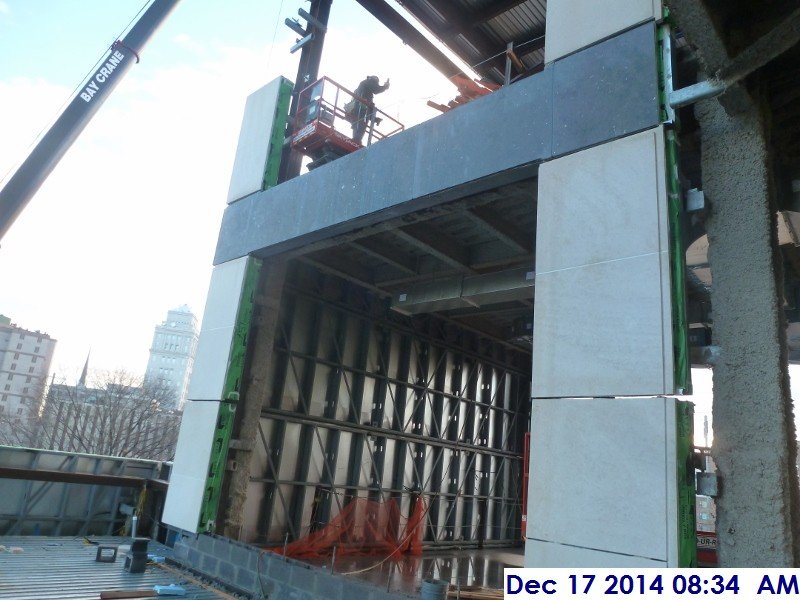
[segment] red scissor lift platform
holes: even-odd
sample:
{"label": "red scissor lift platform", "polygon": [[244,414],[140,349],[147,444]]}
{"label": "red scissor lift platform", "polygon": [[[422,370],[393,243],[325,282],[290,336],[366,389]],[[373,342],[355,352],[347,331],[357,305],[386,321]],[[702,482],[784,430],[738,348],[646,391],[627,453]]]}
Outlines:
{"label": "red scissor lift platform", "polygon": [[358,118],[358,103],[365,105],[370,109],[360,113],[367,113],[365,137],[366,146],[403,130],[404,126],[388,115],[329,78],[323,77],[307,87],[300,93],[296,120],[297,126],[291,142],[292,148],[312,158],[309,170],[362,148],[365,145],[353,140],[350,134],[353,124]]}

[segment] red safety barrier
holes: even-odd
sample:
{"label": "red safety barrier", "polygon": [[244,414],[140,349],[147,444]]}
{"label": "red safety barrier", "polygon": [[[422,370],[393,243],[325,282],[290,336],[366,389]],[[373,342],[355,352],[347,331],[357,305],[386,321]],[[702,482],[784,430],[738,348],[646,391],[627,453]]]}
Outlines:
{"label": "red safety barrier", "polygon": [[[404,525],[398,504],[394,499],[382,503],[362,498],[355,498],[342,508],[341,512],[326,525],[304,537],[288,544],[285,549],[285,555],[296,558],[315,558],[331,555],[335,546],[337,556],[348,555],[380,555],[384,556],[406,554],[417,556],[422,555],[423,524],[426,510],[422,499],[417,499],[410,515]],[[275,553],[284,554],[284,548],[272,548]]]}

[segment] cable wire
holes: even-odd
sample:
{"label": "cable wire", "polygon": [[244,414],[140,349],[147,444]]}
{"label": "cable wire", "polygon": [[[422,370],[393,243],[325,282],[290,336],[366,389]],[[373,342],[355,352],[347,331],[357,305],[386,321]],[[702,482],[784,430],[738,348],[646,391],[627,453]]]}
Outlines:
{"label": "cable wire", "polygon": [[[12,165],[0,180],[0,184],[4,184],[10,176],[12,172],[16,172],[17,169],[30,154],[33,149],[43,136],[52,126],[61,115],[66,107],[76,96],[79,90],[83,88],[92,74],[94,74],[99,64],[104,60],[108,53],[107,49],[97,60],[75,87],[65,98],[65,99],[53,115],[36,135],[33,140],[27,147],[23,158]],[[139,17],[144,11],[148,4],[152,3],[155,0],[146,0],[140,9],[116,37],[114,41],[121,39],[123,35]],[[114,42],[108,45],[110,49]]]}
{"label": "cable wire", "polygon": [[269,72],[269,68],[271,64],[272,56],[274,51],[276,36],[277,38],[277,32],[280,24],[282,11],[283,10],[284,0],[281,0],[278,12],[274,30],[266,65],[266,71]]}

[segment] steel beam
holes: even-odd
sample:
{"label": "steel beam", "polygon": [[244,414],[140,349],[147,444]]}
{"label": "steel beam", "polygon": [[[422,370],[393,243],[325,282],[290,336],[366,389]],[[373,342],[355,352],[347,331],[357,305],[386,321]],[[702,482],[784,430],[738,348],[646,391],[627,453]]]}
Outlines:
{"label": "steel beam", "polygon": [[352,242],[351,245],[368,254],[407,274],[416,275],[418,272],[416,261],[407,256],[402,255],[396,252],[392,252],[383,241],[376,237],[365,237]]}
{"label": "steel beam", "polygon": [[533,236],[524,232],[498,214],[495,208],[488,206],[480,206],[464,212],[465,216],[469,217],[472,221],[489,233],[501,240],[511,248],[523,254],[532,254],[534,250],[533,240]]}
{"label": "steel beam", "polygon": [[453,76],[462,73],[462,69],[455,64],[399,13],[392,8],[383,0],[357,0],[358,3],[396,35],[448,79]]}
{"label": "steel beam", "polygon": [[[282,491],[278,485],[272,485],[271,490],[268,486],[268,491],[262,499],[262,515],[266,515],[268,520],[264,523],[262,533],[264,541],[267,539],[274,500],[274,496],[276,491],[284,514],[288,514],[289,510],[288,505]],[[276,483],[279,477],[279,471],[274,462],[274,455],[265,435],[259,419],[258,430],[260,439],[266,451],[267,468],[271,475],[272,479],[264,479],[265,482]],[[289,532],[295,540],[299,537],[297,533],[293,528],[291,521],[286,521],[289,528]],[[273,432],[279,428],[285,430],[283,422],[277,421],[274,424]],[[265,510],[264,504],[269,502],[270,506]],[[250,481],[257,481],[251,475]],[[285,431],[281,431],[282,437]]]}
{"label": "steel beam", "polygon": [[[473,495],[475,496],[466,496],[462,493],[435,492],[426,490],[422,492],[422,496],[440,496],[443,498],[462,498],[467,497],[477,499],[495,499],[506,504],[512,505],[514,504],[519,505],[520,497],[500,497]],[[311,481],[303,481],[280,479],[276,479],[269,477],[251,477],[251,482],[262,482],[275,483],[282,485],[308,487],[316,487],[320,483]],[[400,494],[407,493],[407,489],[382,488],[385,493],[393,493]],[[368,492],[372,490],[372,486],[368,486],[358,485],[351,488],[357,491],[364,491]],[[338,489],[345,490],[351,487],[344,483],[339,484],[334,484],[333,488]]]}
{"label": "steel beam", "polygon": [[[474,443],[476,406],[470,403],[466,408],[464,417],[463,432],[464,439],[469,440],[472,451],[465,451],[463,458],[466,465],[463,476],[459,480],[464,493],[472,497],[475,493],[475,479],[476,475],[475,462],[477,454],[475,452],[476,448]],[[478,388],[481,377],[482,365],[477,362],[471,361],[466,363],[468,367],[468,375],[466,385],[467,395],[472,398],[478,398]],[[465,500],[462,512],[461,532],[460,536],[467,540],[473,540],[473,526],[474,500]]]}
{"label": "steel beam", "polygon": [[485,7],[472,13],[467,17],[473,26],[489,21],[501,15],[515,7],[525,2],[527,0],[499,0],[497,1],[488,3]]}
{"label": "steel beam", "polygon": [[401,227],[391,232],[405,241],[434,256],[449,266],[465,272],[471,272],[469,250],[434,227],[426,223]]}
{"label": "steel beam", "polygon": [[[372,435],[376,437],[383,437],[405,443],[420,443],[460,451],[468,451],[484,453],[496,456],[502,456],[516,460],[521,460],[520,456],[511,452],[483,447],[472,442],[452,442],[425,435],[410,434],[398,429],[367,426],[359,424],[349,424],[343,421],[316,416],[308,416],[296,412],[265,408],[261,417],[309,426],[314,426],[326,429],[338,429],[356,434]],[[402,483],[398,484],[402,488]]]}
{"label": "steel beam", "polygon": [[[358,371],[352,378],[351,383],[345,375],[344,379],[350,401],[348,413],[348,422],[360,425],[364,394],[365,372],[369,355],[371,337],[371,323],[362,321],[358,338],[358,345],[356,350],[355,367]],[[352,488],[358,485],[361,477],[362,460],[367,434],[363,433],[351,437],[347,476],[346,479],[348,486]],[[344,365],[345,359],[342,347],[338,345],[337,349],[339,362]],[[369,446],[367,450],[370,455],[371,472],[374,468],[374,456]],[[348,498],[355,498],[355,493],[348,491]]]}
{"label": "steel beam", "polygon": [[[329,465],[323,471],[320,481],[321,490],[328,490],[327,497],[320,498],[317,510],[317,520],[319,525],[327,524],[330,518],[333,498],[334,475],[340,447],[341,430],[332,429],[327,433],[325,454],[322,459]],[[323,413],[324,417],[330,419],[337,419],[339,396],[344,373],[342,369],[331,366],[327,382],[325,407]],[[335,316],[335,329],[333,340],[328,350],[328,354],[335,362],[341,351],[345,350],[348,337],[347,332],[348,322],[347,315],[339,313]],[[311,522],[312,529],[316,528],[316,524]]]}
{"label": "steel beam", "polygon": [[[295,469],[295,480],[306,480],[309,472],[314,438],[319,436],[314,421],[301,421],[302,426],[297,446],[297,461]],[[317,363],[313,361],[305,361],[302,377],[298,382],[299,394],[301,401],[301,415],[309,418],[311,401],[314,391],[314,382]],[[320,335],[322,328],[322,321],[324,313],[322,305],[316,305],[313,320],[309,329],[306,346],[310,354],[317,355],[319,351]],[[304,510],[305,496],[305,488],[294,489],[291,496],[289,520],[293,523],[294,530],[300,532],[303,527],[302,519]],[[325,447],[320,444],[322,451]],[[266,411],[262,409],[261,415]]]}
{"label": "steel beam", "polygon": [[426,399],[429,386],[428,382],[430,363],[430,345],[425,342],[416,344],[416,357],[417,361],[416,376],[416,385],[411,413],[412,429],[412,436],[417,438],[412,446],[414,467],[412,475],[412,491],[418,492],[425,488],[422,476],[425,470],[425,463],[426,445],[418,441],[424,433]]}
{"label": "steel beam", "polygon": [[[309,11],[311,18],[306,27],[305,36],[313,36],[310,41],[303,46],[300,57],[290,108],[286,135],[290,138],[297,129],[295,118],[297,113],[300,91],[318,79],[319,70],[332,0],[311,0]],[[300,175],[302,155],[287,145],[283,151],[278,181],[282,182]]]}
{"label": "steel beam", "polygon": [[[476,478],[477,472],[497,470],[493,465],[517,464],[522,460],[517,453],[508,451],[495,432],[514,419],[525,399],[514,398],[507,407],[502,399],[488,403],[477,389],[490,362],[503,383],[488,391],[500,394],[505,382],[527,377],[526,369],[514,372],[515,351],[504,354],[501,346],[436,318],[406,319],[386,311],[386,305],[359,286],[303,268],[289,270],[293,275],[285,287],[280,319],[282,331],[303,318],[313,322],[302,324],[310,339],[304,344],[292,343],[287,332],[278,337],[271,361],[276,365],[275,382],[284,381],[289,367],[298,381],[297,408],[281,402],[285,392],[273,385],[261,413],[262,443],[273,451],[279,441],[274,432],[301,429],[295,470],[276,469],[269,450],[264,471],[250,476],[251,490],[262,484],[266,492],[261,515],[269,506],[272,522],[256,525],[267,543],[278,542],[275,519],[295,537],[328,521],[334,513],[333,501],[358,495],[380,500],[385,494],[401,502],[403,512],[409,511],[409,489],[424,496],[427,507],[424,540],[437,546],[454,543],[460,536],[455,531],[463,506],[473,511],[463,526],[466,543],[485,537],[488,542],[498,533],[497,521],[513,513],[518,498],[494,498],[489,485],[470,485],[464,476]],[[473,357],[472,388],[463,384],[468,372],[461,369],[462,354]],[[323,455],[319,474],[306,467],[313,446],[313,460],[318,461],[317,445]],[[310,523],[308,518],[309,494],[316,494]],[[395,458],[391,473],[383,468],[389,454]],[[348,465],[342,477],[334,478],[335,467]],[[475,509],[480,513],[485,533],[477,526]],[[290,525],[277,515],[288,512]],[[509,489],[503,479],[498,489]],[[481,429],[490,434],[475,437]]]}
{"label": "steel beam", "polygon": [[[346,312],[359,318],[369,320],[378,325],[389,327],[401,333],[418,335],[422,339],[427,340],[436,345],[446,345],[450,344],[445,338],[424,332],[419,332],[410,326],[396,320],[391,320],[380,315],[368,316],[346,304],[341,302],[326,300],[326,305],[336,310]],[[484,361],[488,364],[500,367],[511,373],[529,378],[531,374],[515,364],[503,365],[490,356],[484,354],[471,347],[462,346],[458,349],[465,357]],[[289,283],[288,291],[297,296],[319,301],[319,296]],[[526,366],[529,361],[529,354],[515,346],[514,350],[519,353],[519,357],[523,360]],[[462,323],[456,323],[457,327],[463,327]],[[446,322],[446,318],[441,319]]]}
{"label": "steel beam", "polygon": [[[273,360],[276,365],[269,404],[273,408],[280,409],[284,393],[291,357],[289,353],[296,304],[284,297],[280,311],[283,325],[279,328]],[[271,465],[277,475],[280,471],[285,437],[285,421],[275,421],[271,430],[269,440],[265,437],[261,438],[264,445],[269,465]],[[272,484],[266,484],[260,510],[261,533],[266,537],[271,527],[272,520],[275,513],[274,509],[276,494],[285,505],[286,502],[277,486]],[[284,514],[288,514],[288,510],[284,505]],[[292,531],[292,535],[296,537],[296,532]],[[282,348],[286,352],[278,352]]]}
{"label": "steel beam", "polygon": [[119,476],[102,474],[78,473],[38,469],[30,469],[14,467],[0,467],[0,479],[8,479],[93,485],[98,485],[137,488],[148,486],[158,489],[166,489],[166,482],[134,476]]}
{"label": "steel beam", "polygon": [[[378,381],[406,387],[415,391],[424,391],[426,386],[413,382],[402,380],[396,377],[387,376],[377,372],[371,372],[342,364],[336,361],[315,357],[311,355],[295,351],[288,351],[283,348],[278,348],[275,352],[304,360],[310,360],[334,369],[340,369],[343,371],[361,375],[365,375]],[[444,397],[457,400],[466,403],[479,404],[478,400],[457,395],[442,391],[436,391]],[[504,409],[497,407],[492,407],[492,410],[503,411],[513,415],[513,411]],[[437,348],[443,348],[443,346],[431,346]]]}
{"label": "steel beam", "polygon": [[[434,374],[433,399],[431,403],[431,410],[429,435],[440,439],[444,438],[444,396],[439,390],[444,390],[447,378],[448,356],[449,350],[439,349],[440,354]],[[444,457],[445,449],[436,446],[431,448],[433,463],[430,478],[430,491],[434,494],[430,500],[429,514],[431,526],[428,539],[438,540],[442,534],[438,528],[441,505],[440,493],[444,482]]]}
{"label": "steel beam", "polygon": [[388,296],[389,292],[380,288],[373,284],[374,275],[371,271],[353,262],[342,258],[335,254],[330,253],[326,254],[307,255],[299,259],[316,267],[325,272],[362,286],[379,295]]}
{"label": "steel beam", "polygon": [[[404,429],[404,419],[409,389],[408,385],[398,385],[396,393],[392,399],[393,408],[392,431],[391,437],[387,432],[382,432],[382,437],[395,440],[393,458],[391,488],[398,490],[404,487],[408,442],[405,434],[398,434]],[[403,335],[400,342],[400,352],[397,370],[397,378],[403,381],[408,381],[411,363],[412,340],[409,335]],[[391,496],[401,507],[402,501],[402,492],[393,492]],[[395,527],[394,534],[398,536],[399,532]]]}
{"label": "steel beam", "polygon": [[485,306],[444,311],[444,315],[451,319],[468,318],[477,314],[484,315],[491,315],[511,317],[518,316],[530,316],[532,313],[532,308],[528,303],[519,301],[513,301]]}
{"label": "steel beam", "polygon": [[430,30],[454,52],[459,56],[465,51],[457,46],[456,39],[461,34],[477,52],[463,60],[472,65],[476,65],[475,70],[489,76],[493,70],[497,71],[492,78],[499,83],[500,68],[502,63],[498,54],[502,53],[487,35],[478,29],[472,30],[471,25],[464,17],[463,9],[456,8],[450,0],[429,0],[429,4],[433,7],[435,11],[442,15],[444,24],[440,26],[433,22],[422,3],[417,0],[404,0],[403,6]]}
{"label": "steel beam", "polygon": [[[370,424],[374,427],[383,427],[389,385],[387,380],[391,358],[392,340],[391,331],[380,327],[376,332],[378,339],[378,358],[377,373],[380,377],[375,381],[372,403],[372,409]],[[385,493],[391,492],[381,487],[383,485],[387,438],[383,437],[376,437],[375,444],[374,459],[370,475],[370,485],[369,500],[378,501]]]}

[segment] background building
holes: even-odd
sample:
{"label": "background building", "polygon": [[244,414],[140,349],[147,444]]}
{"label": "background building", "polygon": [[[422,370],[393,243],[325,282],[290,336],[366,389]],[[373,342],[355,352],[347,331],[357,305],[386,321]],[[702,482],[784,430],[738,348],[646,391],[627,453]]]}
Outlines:
{"label": "background building", "polygon": [[14,426],[38,414],[43,397],[43,389],[48,375],[56,341],[47,334],[22,328],[11,322],[10,318],[0,314],[0,440],[11,443],[15,440],[7,438]]}
{"label": "background building", "polygon": [[163,380],[175,393],[174,409],[181,407],[185,401],[198,338],[197,320],[195,316],[185,304],[177,308],[169,311],[166,320],[156,327],[150,350],[150,355],[144,379],[153,380]]}

